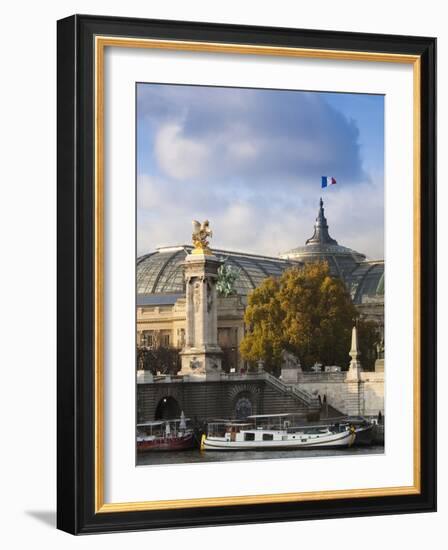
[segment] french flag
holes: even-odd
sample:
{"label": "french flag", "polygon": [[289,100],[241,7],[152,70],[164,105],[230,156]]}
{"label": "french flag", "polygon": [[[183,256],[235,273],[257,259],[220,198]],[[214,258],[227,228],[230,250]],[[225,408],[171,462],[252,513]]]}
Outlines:
{"label": "french flag", "polygon": [[327,186],[333,185],[337,183],[335,178],[334,177],[322,176],[321,181],[321,187],[324,188],[329,187]]}

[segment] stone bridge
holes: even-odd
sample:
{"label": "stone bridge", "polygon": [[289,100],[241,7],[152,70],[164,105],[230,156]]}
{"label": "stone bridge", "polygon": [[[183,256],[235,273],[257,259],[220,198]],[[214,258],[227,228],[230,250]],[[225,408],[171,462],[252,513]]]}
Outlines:
{"label": "stone bridge", "polygon": [[306,391],[285,384],[268,373],[237,375],[223,375],[217,380],[192,380],[189,376],[164,377],[154,378],[146,373],[139,372],[137,382],[137,423],[158,419],[179,417],[182,410],[187,417],[203,421],[211,419],[241,419],[254,414],[298,413],[310,419],[319,417],[320,406],[318,399]]}

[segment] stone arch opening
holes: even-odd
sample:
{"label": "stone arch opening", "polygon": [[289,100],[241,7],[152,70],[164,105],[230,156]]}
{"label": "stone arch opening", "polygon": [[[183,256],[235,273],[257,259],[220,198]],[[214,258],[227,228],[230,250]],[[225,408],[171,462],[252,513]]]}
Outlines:
{"label": "stone arch opening", "polygon": [[181,408],[177,400],[171,396],[168,396],[161,398],[157,405],[155,413],[155,420],[161,420],[179,418],[181,414]]}
{"label": "stone arch opening", "polygon": [[233,409],[233,414],[236,419],[243,420],[254,413],[253,397],[249,391],[245,391],[237,394],[234,400]]}

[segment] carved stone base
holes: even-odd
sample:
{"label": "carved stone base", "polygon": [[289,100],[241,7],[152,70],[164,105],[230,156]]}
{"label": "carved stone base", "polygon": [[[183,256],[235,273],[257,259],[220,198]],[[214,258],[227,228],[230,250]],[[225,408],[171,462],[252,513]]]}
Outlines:
{"label": "carved stone base", "polygon": [[220,347],[216,346],[208,346],[201,348],[193,348],[185,349],[180,353],[181,359],[181,370],[180,374],[186,375],[205,376],[209,379],[215,376],[219,379],[222,368],[222,352]]}
{"label": "carved stone base", "polygon": [[296,384],[299,382],[302,371],[301,369],[293,368],[282,368],[281,371],[281,380],[286,384]]}
{"label": "carved stone base", "polygon": [[347,381],[358,381],[362,372],[362,370],[361,363],[355,359],[351,361],[349,368],[346,374],[346,377]]}

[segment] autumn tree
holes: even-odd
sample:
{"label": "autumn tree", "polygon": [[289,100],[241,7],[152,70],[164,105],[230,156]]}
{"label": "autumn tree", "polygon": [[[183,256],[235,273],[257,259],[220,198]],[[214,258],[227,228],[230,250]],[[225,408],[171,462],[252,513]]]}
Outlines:
{"label": "autumn tree", "polygon": [[249,296],[245,316],[247,332],[240,346],[242,357],[253,364],[262,359],[267,370],[274,371],[278,369],[281,363],[281,351],[285,349],[297,355],[305,369],[311,367],[315,362],[346,367],[350,360],[349,354],[351,330],[358,313],[352,302],[344,283],[339,279],[331,276],[327,262],[318,262],[288,269],[278,278],[271,277],[265,280]]}
{"label": "autumn tree", "polygon": [[248,331],[240,345],[240,350],[242,357],[252,363],[262,359],[265,363],[266,370],[274,370],[275,366],[279,364],[282,350],[285,346],[285,336],[283,332],[285,313],[280,300],[281,280],[270,276],[262,282],[260,286],[250,293],[244,317]]}

